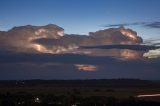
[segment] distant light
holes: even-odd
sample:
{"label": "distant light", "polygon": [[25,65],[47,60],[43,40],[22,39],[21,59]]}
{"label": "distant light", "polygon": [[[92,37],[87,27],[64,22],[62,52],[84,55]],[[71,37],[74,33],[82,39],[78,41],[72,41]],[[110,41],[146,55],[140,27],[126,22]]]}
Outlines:
{"label": "distant light", "polygon": [[37,97],[33,100],[37,103],[40,103],[40,99]]}

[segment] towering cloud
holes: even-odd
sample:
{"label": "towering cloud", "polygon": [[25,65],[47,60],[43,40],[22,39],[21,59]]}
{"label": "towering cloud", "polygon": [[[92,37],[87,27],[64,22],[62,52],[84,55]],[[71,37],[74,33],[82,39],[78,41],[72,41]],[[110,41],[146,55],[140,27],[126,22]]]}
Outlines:
{"label": "towering cloud", "polygon": [[50,24],[49,25],[43,26],[36,26],[26,25],[28,26],[15,27],[10,30],[6,32],[0,32],[0,38],[1,44],[0,48],[3,49],[1,48],[5,49],[18,52],[50,52],[42,45],[37,44],[32,42],[34,40],[44,38],[53,39],[57,39],[64,35],[64,29],[56,25]]}
{"label": "towering cloud", "polygon": [[106,45],[125,44],[137,44],[142,42],[142,38],[138,37],[136,32],[131,30],[132,29],[125,29],[124,27],[116,28],[112,28],[89,33],[89,35],[75,35],[71,34],[71,35],[64,34],[64,29],[58,26],[53,24],[48,24],[50,25],[42,26],[36,26],[26,25],[28,26],[15,27],[10,30],[6,32],[0,32],[0,39],[1,43],[0,48],[4,50],[7,50],[16,52],[35,53],[50,53],[54,54],[65,53],[92,53],[93,50],[76,49],[79,47],[82,46],[89,46]]}
{"label": "towering cloud", "polygon": [[[123,27],[106,29],[94,32],[90,32],[89,35],[84,35],[64,34],[64,29],[54,24],[50,24],[45,26],[36,26],[26,25],[28,26],[15,27],[8,31],[0,31],[0,79],[13,78],[28,78],[52,78],[50,79],[57,78],[69,79],[72,78],[109,78],[130,77],[137,78],[137,75],[143,76],[143,73],[149,72],[152,70],[155,75],[159,78],[158,73],[159,75],[159,59],[152,59],[142,58],[143,56],[148,57],[153,56],[155,57],[155,52],[154,52],[149,50],[159,50],[159,47],[154,45],[150,46],[144,43],[146,45],[141,45],[143,39],[139,37],[135,31]],[[152,78],[150,72],[146,78]],[[158,54],[160,52],[156,52]],[[133,74],[136,73],[136,75]]]}
{"label": "towering cloud", "polygon": [[113,28],[102,30],[96,32],[92,32],[88,33],[91,34],[89,35],[100,40],[101,44],[103,41],[103,44],[136,44],[141,43],[143,42],[141,37],[138,36],[136,32],[130,29],[126,29],[122,26],[118,28]]}

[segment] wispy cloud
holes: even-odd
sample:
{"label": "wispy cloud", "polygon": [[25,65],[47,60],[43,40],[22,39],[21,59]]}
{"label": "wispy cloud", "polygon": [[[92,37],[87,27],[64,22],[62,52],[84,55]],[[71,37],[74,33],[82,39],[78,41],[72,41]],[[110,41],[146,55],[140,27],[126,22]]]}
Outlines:
{"label": "wispy cloud", "polygon": [[114,27],[127,26],[140,25],[144,25],[148,23],[144,22],[134,22],[132,23],[125,23],[113,24],[104,25],[104,27]]}
{"label": "wispy cloud", "polygon": [[145,25],[146,27],[153,28],[160,28],[160,22],[158,21],[156,22],[152,22]]}
{"label": "wispy cloud", "polygon": [[113,24],[103,25],[103,27],[114,27],[127,26],[135,26],[139,25],[144,27],[153,28],[160,28],[160,21],[155,21],[151,22],[137,22],[125,23]]}

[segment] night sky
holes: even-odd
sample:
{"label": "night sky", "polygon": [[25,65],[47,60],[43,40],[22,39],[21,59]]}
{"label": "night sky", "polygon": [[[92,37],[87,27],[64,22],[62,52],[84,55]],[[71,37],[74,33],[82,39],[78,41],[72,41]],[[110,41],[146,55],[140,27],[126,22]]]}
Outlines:
{"label": "night sky", "polygon": [[159,12],[160,8],[160,0],[0,0],[0,76],[0,80],[21,79],[98,79],[121,78],[134,78],[143,79],[160,80],[160,16]]}

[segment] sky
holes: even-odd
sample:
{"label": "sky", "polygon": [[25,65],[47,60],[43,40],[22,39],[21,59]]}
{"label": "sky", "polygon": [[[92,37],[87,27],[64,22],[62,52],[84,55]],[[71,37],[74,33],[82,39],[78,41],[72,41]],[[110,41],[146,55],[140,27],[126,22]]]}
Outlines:
{"label": "sky", "polygon": [[[106,28],[105,25],[118,24],[130,23],[139,22],[137,23],[146,22],[159,22],[160,20],[160,16],[159,12],[160,8],[160,1],[158,0],[102,0],[93,0],[95,1],[87,0],[38,0],[40,1],[34,0],[0,0],[0,30],[8,30],[15,26],[21,26],[30,24],[33,25],[45,25],[51,23],[56,24],[64,28],[65,29],[65,33],[74,34],[88,34],[88,32],[96,31],[97,30]],[[145,27],[142,25],[132,25],[128,26],[125,26],[131,28],[137,31],[139,36],[141,36],[145,39],[154,38],[158,38],[160,33],[159,28],[149,28]]]}
{"label": "sky", "polygon": [[39,79],[99,79],[122,78],[131,78],[153,80],[160,80],[160,30],[160,16],[159,12],[160,8],[160,0],[0,0],[0,80]]}

